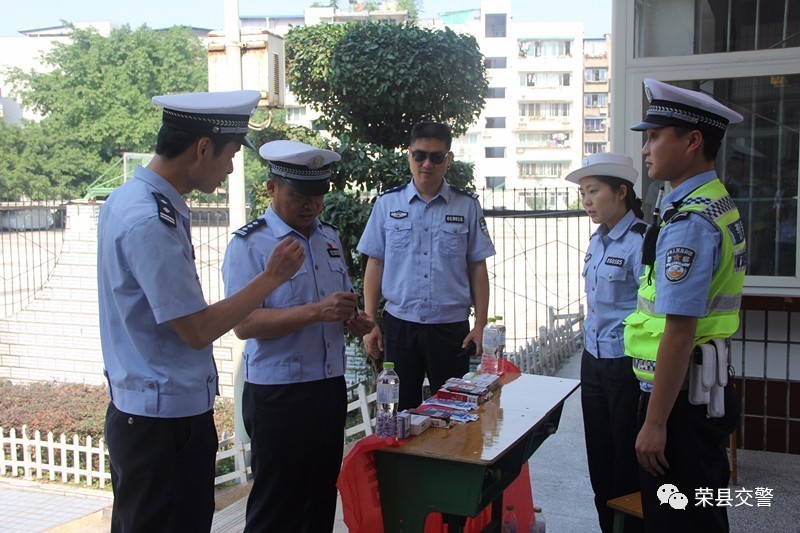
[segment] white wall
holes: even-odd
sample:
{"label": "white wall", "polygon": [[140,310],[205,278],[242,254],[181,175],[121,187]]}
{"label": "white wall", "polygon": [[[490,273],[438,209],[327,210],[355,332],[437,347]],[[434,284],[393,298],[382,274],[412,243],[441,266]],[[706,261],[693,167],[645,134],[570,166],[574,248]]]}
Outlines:
{"label": "white wall", "polygon": [[[21,311],[8,318],[0,319],[0,379],[8,379],[17,383],[52,380],[98,384],[104,384],[102,354],[100,345],[96,269],[97,239],[97,217],[101,203],[77,201],[67,205],[67,218],[62,247],[50,276],[31,303]],[[220,377],[221,394],[226,397],[233,397],[231,344],[233,333],[229,333],[213,346]],[[204,293],[210,291],[204,285]]]}

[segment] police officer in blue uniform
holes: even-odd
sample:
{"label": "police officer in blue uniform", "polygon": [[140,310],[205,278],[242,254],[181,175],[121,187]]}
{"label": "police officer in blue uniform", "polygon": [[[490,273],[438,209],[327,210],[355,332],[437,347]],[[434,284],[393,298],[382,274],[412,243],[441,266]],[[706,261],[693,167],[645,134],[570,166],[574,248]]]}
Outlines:
{"label": "police officer in blue uniform", "polygon": [[345,356],[344,327],[359,337],[373,329],[374,321],[357,308],[358,299],[348,277],[339,236],[335,227],[317,219],[330,186],[330,164],[340,159],[339,154],[294,141],[280,140],[263,144],[258,153],[270,163],[267,187],[272,202],[263,215],[236,232],[226,251],[222,274],[228,295],[236,292],[258,275],[272,250],[289,236],[302,244],[306,259],[295,275],[269,295],[234,331],[238,337],[245,339],[243,407],[244,424],[251,439],[254,482],[247,503],[245,531],[277,532],[282,531],[313,532],[332,531],[336,505],[336,482],[341,464],[346,411]]}
{"label": "police officer in blue uniform", "polygon": [[[645,272],[638,294],[636,311],[625,320],[625,346],[642,389],[639,418],[641,428],[634,446],[641,469],[640,479],[645,531],[673,532],[680,531],[725,532],[729,527],[725,507],[699,504],[696,498],[697,490],[709,490],[715,495],[729,483],[729,466],[725,449],[726,439],[739,423],[740,406],[728,377],[727,340],[739,326],[738,315],[746,264],[746,243],[738,210],[715,173],[715,160],[728,124],[741,122],[743,117],[707,95],[646,78],[643,85],[650,104],[644,120],[631,129],[646,132],[646,141],[641,151],[651,179],[669,183],[672,189],[661,202],[661,220],[655,221],[646,234],[643,249]],[[692,371],[712,363],[718,403],[694,395]]]}
{"label": "police officer in blue uniform", "polygon": [[[623,321],[635,308],[639,278],[642,273],[641,255],[642,237],[647,226],[642,220],[641,202],[633,189],[638,177],[631,158],[623,154],[599,153],[585,157],[582,167],[568,174],[565,179],[579,185],[583,206],[593,222],[600,225],[592,236],[584,260],[583,273],[587,298],[587,311],[584,323],[584,348],[581,367],[581,398],[589,472],[600,525],[603,533],[610,533],[613,528],[613,510],[608,507],[607,500],[639,491],[638,466],[634,450],[635,439],[638,432],[636,417],[639,399],[639,386],[623,346]],[[625,529],[633,531],[638,524],[628,523]]]}
{"label": "police officer in blue uniform", "polygon": [[[432,122],[422,122],[412,127],[408,159],[413,179],[405,185],[383,192],[377,199],[357,249],[368,257],[364,281],[365,310],[370,317],[376,317],[380,295],[386,299],[384,315],[385,340],[378,326],[364,338],[365,350],[376,359],[384,349],[387,360],[393,361],[401,382],[399,409],[416,408],[421,403],[423,381],[427,372],[432,393],[437,391],[448,378],[462,375],[469,370],[469,358],[464,355],[464,348],[473,342],[480,354],[483,328],[487,322],[489,287],[486,259],[495,253],[477,196],[449,185],[444,177],[452,161],[451,143],[452,136],[448,125]],[[468,320],[471,304],[475,309],[475,323],[471,329]]]}
{"label": "police officer in blue uniform", "polygon": [[111,531],[210,531],[214,507],[214,484],[217,438],[212,411],[217,390],[217,372],[210,344],[248,315],[270,292],[291,277],[304,260],[302,245],[292,239],[283,240],[250,283],[227,299],[211,305],[206,304],[195,266],[190,230],[190,212],[182,196],[195,189],[211,194],[232,170],[232,158],[242,144],[252,147],[246,137],[248,120],[261,96],[256,90],[221,93],[197,93],[154,97],[153,102],[163,107],[163,123],[157,139],[156,154],[146,168],[136,167],[133,178],[113,192],[100,210],[98,226],[98,287],[101,341],[110,398],[104,431],[110,455],[114,499]]}

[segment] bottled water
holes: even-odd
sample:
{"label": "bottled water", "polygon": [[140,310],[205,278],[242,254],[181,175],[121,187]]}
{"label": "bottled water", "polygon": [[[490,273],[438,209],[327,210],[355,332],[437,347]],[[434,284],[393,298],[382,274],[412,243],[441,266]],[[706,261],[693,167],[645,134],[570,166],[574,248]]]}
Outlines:
{"label": "bottled water", "polygon": [[389,437],[396,436],[397,430],[397,411],[399,400],[399,378],[395,371],[393,362],[384,362],[383,369],[380,373],[377,380],[377,403],[376,432],[379,437]]}
{"label": "bottled water", "polygon": [[546,525],[545,521],[541,512],[541,508],[537,507],[534,507],[534,516],[531,522],[529,532],[532,533],[546,533]]}
{"label": "bottled water", "polygon": [[505,358],[506,332],[505,325],[501,324],[502,316],[496,316],[495,319],[496,337],[497,341],[496,350],[496,355],[498,362],[499,373],[502,374],[504,365],[500,360]]}
{"label": "bottled water", "polygon": [[518,523],[517,518],[515,514],[513,505],[507,505],[505,513],[503,514],[502,523],[502,527],[501,529],[502,533],[518,533]]}
{"label": "bottled water", "polygon": [[497,353],[498,343],[498,332],[494,318],[488,318],[487,323],[483,330],[482,341],[482,352],[480,372],[486,374],[498,374],[498,357]]}

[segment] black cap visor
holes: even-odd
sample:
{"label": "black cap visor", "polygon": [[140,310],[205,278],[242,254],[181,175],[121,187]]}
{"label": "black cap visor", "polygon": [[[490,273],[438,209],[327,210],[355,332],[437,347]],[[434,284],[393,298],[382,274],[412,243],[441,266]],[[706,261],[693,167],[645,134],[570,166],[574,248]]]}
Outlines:
{"label": "black cap visor", "polygon": [[324,195],[330,191],[330,182],[329,178],[311,180],[305,179],[297,179],[282,177],[283,180],[297,193],[309,196],[319,196]]}

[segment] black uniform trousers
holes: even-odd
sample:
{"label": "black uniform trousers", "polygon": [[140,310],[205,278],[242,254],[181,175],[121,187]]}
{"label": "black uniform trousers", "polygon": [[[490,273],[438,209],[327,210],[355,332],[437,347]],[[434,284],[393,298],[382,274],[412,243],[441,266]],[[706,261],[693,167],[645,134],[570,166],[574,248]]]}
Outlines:
{"label": "black uniform trousers", "polygon": [[[728,487],[730,471],[726,450],[727,438],[740,424],[740,401],[730,382],[725,389],[725,416],[718,418],[707,418],[707,405],[693,405],[689,403],[687,390],[681,391],[667,420],[667,436],[664,455],[670,466],[663,476],[654,476],[640,469],[640,481],[645,527],[646,532],[683,533],[706,533],[729,532],[729,527],[726,508],[715,504],[719,489]],[[668,504],[661,504],[657,497],[657,490],[664,484],[672,484],[689,499],[685,510],[674,509]],[[644,422],[651,393],[642,393],[639,409],[640,427]],[[703,500],[696,497],[697,489],[711,489],[711,506],[695,505]]]}
{"label": "black uniform trousers", "polygon": [[218,442],[212,411],[199,415],[180,418],[156,418],[125,414],[110,403],[107,410],[104,433],[110,456],[112,485],[114,493],[111,529],[113,533],[172,531],[209,532],[211,527],[214,510],[214,492],[215,460]]}
{"label": "black uniform trousers", "polygon": [[[628,357],[597,359],[584,349],[581,367],[581,399],[588,465],[591,483],[595,496],[595,503],[601,528],[604,533],[611,533],[613,527],[614,511],[607,506],[608,500],[639,491],[639,469],[634,447],[638,431],[637,412],[640,395],[639,382],[632,370],[632,360]],[[641,521],[628,519],[625,525],[625,531],[641,531]]]}
{"label": "black uniform trousers", "polygon": [[453,377],[461,377],[469,371],[469,356],[459,354],[463,351],[462,342],[470,330],[468,321],[440,324],[424,324],[402,320],[384,311],[383,320],[385,334],[384,345],[386,360],[394,363],[396,372],[400,380],[400,390],[399,411],[418,407],[423,400],[422,387],[426,372],[428,377],[431,393],[438,391],[447,379]]}
{"label": "black uniform trousers", "polygon": [[251,439],[251,463],[254,478],[246,509],[246,532],[295,532],[315,533],[332,531],[335,517],[337,490],[336,485],[343,456],[344,429],[347,405],[344,376],[314,381],[281,385],[261,385],[245,382],[243,394],[243,417],[245,427]]}

